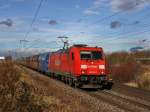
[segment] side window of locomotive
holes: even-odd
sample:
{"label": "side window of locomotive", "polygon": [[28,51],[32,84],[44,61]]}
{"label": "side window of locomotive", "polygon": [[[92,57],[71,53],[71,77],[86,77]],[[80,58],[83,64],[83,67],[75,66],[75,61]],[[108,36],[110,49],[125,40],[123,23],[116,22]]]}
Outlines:
{"label": "side window of locomotive", "polygon": [[74,60],[74,53],[72,51],[71,55],[72,53],[72,60]]}
{"label": "side window of locomotive", "polygon": [[98,51],[93,51],[92,54],[92,58],[93,60],[97,60],[102,59],[103,55],[102,57],[102,52]]}

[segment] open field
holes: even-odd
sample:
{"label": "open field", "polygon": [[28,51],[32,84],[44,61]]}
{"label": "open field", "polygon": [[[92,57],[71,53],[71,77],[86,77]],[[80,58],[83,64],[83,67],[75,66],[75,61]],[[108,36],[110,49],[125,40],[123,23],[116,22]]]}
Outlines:
{"label": "open field", "polygon": [[15,111],[22,112],[40,112],[47,109],[47,107],[45,104],[46,101],[44,101],[43,97],[42,97],[33,91],[33,86],[30,85],[26,82],[22,80],[22,75],[24,74],[14,63],[10,62],[5,62],[2,64],[0,64],[0,112],[17,112]]}
{"label": "open field", "polygon": [[21,66],[16,65],[12,63],[6,63],[2,65],[1,64],[0,74],[1,78],[0,87],[0,102],[1,106],[0,107],[0,111],[5,112],[17,112],[15,111],[23,112],[27,112],[31,111],[32,112],[109,112],[120,112],[133,111],[133,110],[141,112],[148,112],[150,108],[150,105],[149,92],[142,90],[135,90],[126,86],[125,87],[118,84],[115,84],[113,90],[109,91],[81,90],[75,89],[61,82],[54,79],[52,79],[37,72],[26,68]]}
{"label": "open field", "polygon": [[[78,91],[62,83],[63,82],[56,81],[40,74],[36,72],[16,65],[12,63],[6,63],[2,65],[1,64],[0,75],[0,95],[0,111],[5,112],[17,112],[15,111],[24,112],[80,112],[101,112],[112,111],[116,112],[121,110],[120,109],[103,102],[102,100],[98,100],[95,98],[91,97],[87,94]],[[105,107],[109,107],[110,108],[105,108]],[[103,105],[102,107],[100,106]]]}
{"label": "open field", "polygon": [[143,57],[147,58],[150,57],[150,52],[148,51],[144,51],[132,53],[121,51],[123,52],[117,52],[110,54],[107,55],[107,57],[108,65],[107,65],[109,72],[110,73],[112,78],[117,82],[125,83],[126,84],[130,86],[139,88],[144,89],[150,90],[150,67],[149,60],[145,61],[145,59],[143,63],[143,61],[136,60],[139,59],[142,57]]}
{"label": "open field", "polygon": [[[32,79],[36,79],[36,82],[38,79],[38,82],[44,82],[49,80],[51,82],[47,82],[47,83],[49,90],[53,90],[50,92],[54,92],[54,94],[59,96],[59,98],[65,98],[63,97],[67,98],[65,99],[68,103],[68,105],[72,106],[73,110],[70,111],[77,111],[76,109],[78,108],[79,110],[84,112],[85,110],[81,110],[84,108],[86,108],[86,111],[101,112],[106,111],[114,112],[115,111],[120,112],[125,111],[129,112],[128,111],[134,112],[132,111],[145,112],[149,112],[150,108],[150,101],[149,97],[150,93],[146,91],[136,89],[121,85],[119,83],[116,83],[113,90],[109,91],[97,91],[89,89],[85,90],[79,90],[72,88],[67,85],[63,84],[62,82],[51,79],[48,78],[50,77],[46,77],[34,71],[24,68],[26,70],[30,73],[27,74],[31,74]],[[128,90],[125,92],[122,90]],[[122,91],[123,92],[121,94],[120,91]],[[62,97],[61,97],[60,97],[60,92]],[[137,92],[136,96],[135,93],[135,92]],[[75,104],[79,104],[80,105],[75,105]],[[118,86],[116,85],[120,85],[121,86]],[[77,98],[78,96],[78,100]]]}

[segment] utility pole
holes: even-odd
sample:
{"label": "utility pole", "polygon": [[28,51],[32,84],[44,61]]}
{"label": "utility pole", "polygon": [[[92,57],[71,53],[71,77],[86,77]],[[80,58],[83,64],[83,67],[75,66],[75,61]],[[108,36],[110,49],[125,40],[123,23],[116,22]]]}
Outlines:
{"label": "utility pole", "polygon": [[[20,48],[24,51],[19,53],[21,53],[25,52],[26,43],[29,42],[28,40],[24,39],[22,40],[20,40]],[[22,53],[21,56],[22,57],[23,57]]]}
{"label": "utility pole", "polygon": [[22,40],[20,40],[20,42],[21,48],[25,48],[26,47],[26,43],[30,41],[24,39]]}

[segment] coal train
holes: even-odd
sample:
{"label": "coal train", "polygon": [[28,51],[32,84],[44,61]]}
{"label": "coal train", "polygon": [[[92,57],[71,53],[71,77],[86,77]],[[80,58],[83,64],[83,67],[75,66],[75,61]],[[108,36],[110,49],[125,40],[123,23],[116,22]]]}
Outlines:
{"label": "coal train", "polygon": [[50,52],[32,56],[24,58],[20,60],[21,64],[28,67],[33,69],[44,73],[51,77],[53,77],[55,78],[63,81],[71,86],[77,87],[80,88],[92,88],[111,89],[113,84],[113,82],[111,78],[110,80],[108,73],[107,74],[106,62],[103,50],[101,47],[90,47],[86,45],[78,44],[79,45],[74,45],[66,49],[61,49],[55,52]]}

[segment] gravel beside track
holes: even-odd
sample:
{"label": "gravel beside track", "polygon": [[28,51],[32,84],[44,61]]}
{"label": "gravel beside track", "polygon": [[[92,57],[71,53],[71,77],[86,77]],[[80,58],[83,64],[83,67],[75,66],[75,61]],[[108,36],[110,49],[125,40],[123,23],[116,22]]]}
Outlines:
{"label": "gravel beside track", "polygon": [[139,98],[135,97],[127,96],[128,95],[118,93],[114,91],[105,91],[105,93],[112,95],[115,97],[117,97],[125,100],[130,102],[139,106],[143,106],[141,107],[146,108],[150,110],[150,102],[148,101],[146,100],[148,99],[143,100]]}
{"label": "gravel beside track", "polygon": [[142,100],[146,102],[150,105],[150,91],[145,90],[137,88],[131,87],[118,83],[115,82],[115,85],[113,87],[112,91],[113,91],[120,94],[124,94],[124,95],[132,97],[136,99],[140,99],[142,102]]}
{"label": "gravel beside track", "polygon": [[150,106],[143,104],[142,104],[137,101],[132,100],[127,98],[128,97],[123,97],[119,95],[113,94],[112,95],[111,91],[99,91],[97,92],[90,92],[89,94],[92,96],[107,102],[112,105],[129,112],[149,112],[150,110]]}

